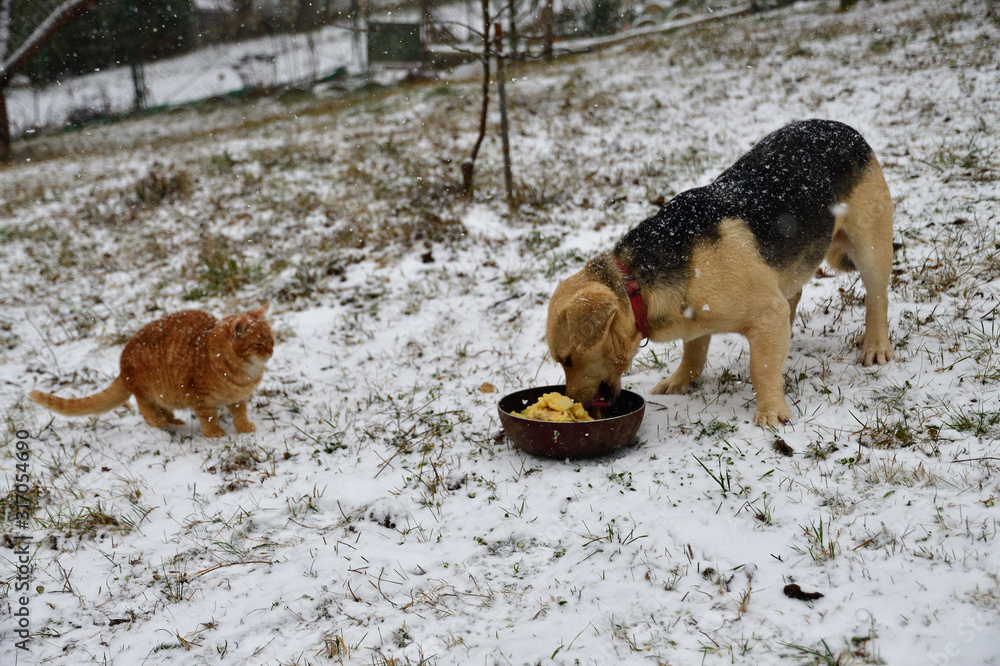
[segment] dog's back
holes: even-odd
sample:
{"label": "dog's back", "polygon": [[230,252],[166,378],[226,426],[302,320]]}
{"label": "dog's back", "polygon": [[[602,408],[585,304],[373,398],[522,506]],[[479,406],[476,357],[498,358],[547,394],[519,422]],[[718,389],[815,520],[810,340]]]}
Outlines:
{"label": "dog's back", "polygon": [[683,339],[683,356],[675,372],[652,388],[654,394],[683,393],[696,383],[704,367],[712,335],[738,332],[749,341],[750,377],[758,406],[753,421],[762,427],[777,427],[792,418],[783,391],[783,372],[790,344],[791,325],[804,287],[824,259],[836,269],[857,268],[865,288],[865,322],[861,358],[865,366],[886,364],[894,356],[888,333],[888,287],[891,276],[893,200],[872,149],[857,132],[839,122],[812,120],[792,124],[768,136],[708,186],[683,192],[624,236],[612,254],[600,255],[558,286],[550,301],[547,335],[551,353],[566,369],[566,395],[590,406],[620,391],[621,378],[645,337],[655,342]]}
{"label": "dog's back", "polygon": [[802,261],[819,264],[829,248],[834,231],[837,208],[859,184],[875,159],[872,149],[857,131],[842,123],[825,120],[807,120],[791,124],[767,136],[709,185],[683,192],[670,201],[655,215],[636,226],[619,241],[614,253],[629,258],[632,269],[646,284],[683,280],[692,248],[697,243],[717,239],[719,223],[726,218],[744,220],[757,241],[759,254],[777,271]]}

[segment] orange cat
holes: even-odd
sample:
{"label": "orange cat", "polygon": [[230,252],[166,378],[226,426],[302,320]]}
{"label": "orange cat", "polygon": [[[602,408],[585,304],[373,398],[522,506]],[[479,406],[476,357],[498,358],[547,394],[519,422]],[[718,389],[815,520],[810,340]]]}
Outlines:
{"label": "orange cat", "polygon": [[248,433],[257,429],[247,418],[247,400],[261,380],[265,367],[273,352],[273,336],[265,315],[268,304],[256,310],[230,316],[220,320],[205,312],[194,310],[179,311],[144,326],[129,340],[122,351],[119,375],[110,387],[95,395],[78,399],[68,399],[37,391],[30,392],[30,398],[48,409],[67,416],[77,416],[102,413],[123,405],[134,395],[140,411],[148,424],[159,428],[184,423],[174,417],[172,410],[191,407],[200,420],[205,437],[219,437],[225,434],[218,424],[217,407],[226,406],[231,411],[237,432]]}

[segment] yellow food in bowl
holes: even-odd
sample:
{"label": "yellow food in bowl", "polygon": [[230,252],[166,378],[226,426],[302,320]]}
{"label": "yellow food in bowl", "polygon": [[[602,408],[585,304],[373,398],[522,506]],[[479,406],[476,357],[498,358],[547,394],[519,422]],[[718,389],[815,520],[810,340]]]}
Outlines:
{"label": "yellow food in bowl", "polygon": [[546,421],[563,422],[594,421],[581,404],[574,401],[568,397],[559,393],[551,392],[541,396],[536,403],[522,411],[513,413],[517,416],[530,419]]}

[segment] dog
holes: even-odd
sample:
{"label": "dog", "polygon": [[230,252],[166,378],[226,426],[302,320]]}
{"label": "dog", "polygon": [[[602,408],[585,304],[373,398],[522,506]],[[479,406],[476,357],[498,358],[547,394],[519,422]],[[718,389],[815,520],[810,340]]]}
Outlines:
{"label": "dog", "polygon": [[709,185],[680,193],[653,215],[626,233],[612,249],[589,260],[582,270],[558,284],[549,302],[545,335],[551,356],[565,369],[567,395],[592,410],[609,407],[621,392],[621,378],[646,338],[655,342],[683,340],[683,355],[677,371],[653,387],[654,394],[680,394],[696,384],[706,361],[712,334],[739,333],[750,342],[750,377],[756,400],[755,425],[775,428],[792,418],[783,392],[783,374],[795,312],[803,286],[816,273],[824,258],[835,271],[858,270],[865,288],[865,324],[860,361],[866,366],[885,364],[894,357],[888,334],[887,306],[893,254],[893,203],[881,167],[871,147],[855,129],[837,121],[813,119],[795,122],[768,135]]}

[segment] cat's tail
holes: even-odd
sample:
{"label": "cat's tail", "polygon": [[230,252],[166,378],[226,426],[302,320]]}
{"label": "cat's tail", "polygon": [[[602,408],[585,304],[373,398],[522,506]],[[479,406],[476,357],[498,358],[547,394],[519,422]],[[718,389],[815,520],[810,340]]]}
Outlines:
{"label": "cat's tail", "polygon": [[108,388],[96,394],[78,399],[70,399],[58,397],[52,394],[38,391],[33,391],[28,395],[33,401],[52,411],[67,416],[80,416],[104,413],[125,404],[131,395],[120,375]]}

